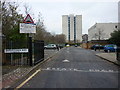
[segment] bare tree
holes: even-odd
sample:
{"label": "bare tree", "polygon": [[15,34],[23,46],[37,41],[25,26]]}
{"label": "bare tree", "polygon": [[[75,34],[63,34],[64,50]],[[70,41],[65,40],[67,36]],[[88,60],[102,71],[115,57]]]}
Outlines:
{"label": "bare tree", "polygon": [[24,4],[25,14],[27,14],[25,15],[30,14],[31,10],[31,8],[28,4]]}
{"label": "bare tree", "polygon": [[55,39],[56,43],[61,44],[65,43],[65,35],[63,34],[59,34],[55,36]]}
{"label": "bare tree", "polygon": [[18,14],[17,10],[19,6],[16,2],[9,2],[3,1],[2,4],[2,31],[3,33],[6,37],[6,39],[14,39],[19,36],[20,36],[19,33],[18,28],[20,27],[18,27],[20,22],[24,19],[23,18],[22,15]]}
{"label": "bare tree", "polygon": [[95,40],[100,40],[104,39],[105,33],[103,33],[104,31],[103,26],[102,28],[98,28],[95,30],[97,30],[93,37],[91,37],[97,39]]}
{"label": "bare tree", "polygon": [[[99,41],[104,39],[105,33],[102,32],[104,32],[103,27],[99,28],[96,28],[97,32],[95,33],[93,37],[97,40],[99,40]],[[99,46],[99,52],[100,50],[100,44]],[[96,48],[95,49],[96,51]]]}
{"label": "bare tree", "polygon": [[32,11],[32,7],[29,5],[25,3],[23,6],[24,6],[25,13],[26,15],[29,14],[31,15],[33,20],[35,20],[35,17],[33,12]]}

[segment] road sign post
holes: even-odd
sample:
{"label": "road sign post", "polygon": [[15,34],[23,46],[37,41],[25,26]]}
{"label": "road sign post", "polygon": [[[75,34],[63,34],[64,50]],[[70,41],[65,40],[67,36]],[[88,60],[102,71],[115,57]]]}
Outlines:
{"label": "road sign post", "polygon": [[27,33],[28,43],[28,48],[29,54],[28,54],[30,65],[31,67],[33,65],[32,56],[32,36],[29,35],[32,33],[36,33],[36,24],[35,26],[34,22],[29,14],[28,14],[24,20],[23,23],[20,23],[20,33]]}
{"label": "road sign post", "polygon": [[29,37],[29,54],[30,66],[34,65],[33,64],[32,59],[32,37]]}

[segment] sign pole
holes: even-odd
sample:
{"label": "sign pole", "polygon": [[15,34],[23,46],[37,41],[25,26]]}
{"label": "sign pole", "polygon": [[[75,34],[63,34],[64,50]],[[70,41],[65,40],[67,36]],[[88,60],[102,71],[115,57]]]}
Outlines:
{"label": "sign pole", "polygon": [[24,65],[23,62],[23,52],[21,55],[21,66]]}
{"label": "sign pole", "polygon": [[28,54],[30,67],[31,66],[33,65],[32,56],[32,34],[30,37],[30,34],[35,33],[36,33],[36,25],[35,25],[33,20],[29,14],[28,13],[26,17],[23,22],[24,23],[20,23],[20,33],[28,33],[27,35],[28,43],[28,47],[29,53]]}
{"label": "sign pole", "polygon": [[[11,66],[13,63],[13,54],[11,52]],[[11,47],[12,50],[12,40],[10,41]]]}
{"label": "sign pole", "polygon": [[32,59],[32,37],[29,37],[29,56],[30,66],[34,65],[33,64]]}

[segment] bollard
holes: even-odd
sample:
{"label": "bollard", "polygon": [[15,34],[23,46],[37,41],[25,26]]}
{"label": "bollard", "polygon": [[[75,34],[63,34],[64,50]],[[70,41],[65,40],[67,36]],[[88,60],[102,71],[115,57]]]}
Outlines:
{"label": "bollard", "polygon": [[120,47],[117,47],[117,53],[116,51],[117,60],[120,61]]}

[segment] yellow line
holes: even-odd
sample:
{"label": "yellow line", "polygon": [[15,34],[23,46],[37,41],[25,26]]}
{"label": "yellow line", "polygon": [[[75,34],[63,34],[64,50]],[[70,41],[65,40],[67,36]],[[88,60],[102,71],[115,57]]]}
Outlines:
{"label": "yellow line", "polygon": [[40,71],[42,71],[40,69],[38,70],[27,79],[14,89],[14,90],[18,90],[20,88],[27,82]]}

